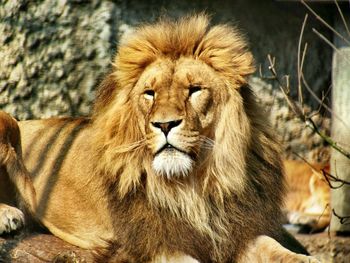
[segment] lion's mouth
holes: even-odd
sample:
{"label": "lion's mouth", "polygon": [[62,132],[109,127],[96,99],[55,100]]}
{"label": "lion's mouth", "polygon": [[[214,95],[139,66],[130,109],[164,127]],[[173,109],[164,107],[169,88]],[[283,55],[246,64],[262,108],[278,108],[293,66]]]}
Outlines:
{"label": "lion's mouth", "polygon": [[169,143],[167,143],[157,151],[154,157],[152,164],[153,169],[155,170],[158,175],[162,175],[168,178],[175,176],[185,176],[189,174],[193,167],[195,160],[186,152]]}
{"label": "lion's mouth", "polygon": [[180,152],[184,154],[189,155],[188,153],[183,150],[180,149],[172,145],[173,144],[166,143],[165,145],[158,150],[155,154],[155,156],[156,156],[161,153],[164,152],[168,152],[170,153],[176,151]]}

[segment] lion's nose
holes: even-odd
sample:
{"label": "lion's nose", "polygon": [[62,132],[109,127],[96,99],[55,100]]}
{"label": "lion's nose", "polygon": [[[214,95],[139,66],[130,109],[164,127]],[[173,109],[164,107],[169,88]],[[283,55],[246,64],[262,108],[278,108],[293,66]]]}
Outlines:
{"label": "lion's nose", "polygon": [[163,133],[167,136],[171,129],[180,125],[182,121],[182,119],[178,119],[180,120],[175,120],[167,122],[151,122],[152,125],[157,128],[160,128]]}

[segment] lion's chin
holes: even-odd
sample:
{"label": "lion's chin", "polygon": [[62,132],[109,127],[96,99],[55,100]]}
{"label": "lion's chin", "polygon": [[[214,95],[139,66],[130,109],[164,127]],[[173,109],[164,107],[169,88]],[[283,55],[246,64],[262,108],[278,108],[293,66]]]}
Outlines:
{"label": "lion's chin", "polygon": [[173,177],[184,176],[188,175],[192,169],[193,165],[193,160],[186,154],[181,152],[174,149],[166,149],[161,152],[155,156],[152,164],[153,168],[157,174],[161,176],[165,176],[169,179]]}

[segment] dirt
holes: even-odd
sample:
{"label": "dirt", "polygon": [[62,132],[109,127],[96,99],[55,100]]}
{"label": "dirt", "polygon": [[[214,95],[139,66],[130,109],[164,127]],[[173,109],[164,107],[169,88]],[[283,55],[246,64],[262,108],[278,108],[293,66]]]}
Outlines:
{"label": "dirt", "polygon": [[320,260],[325,263],[350,263],[350,236],[345,237],[327,233],[326,231],[322,233],[314,234],[296,234],[295,237],[306,247],[310,254],[316,256]]}
{"label": "dirt", "polygon": [[[0,238],[0,262],[9,263],[41,263],[45,262],[66,263],[86,263],[93,262],[93,257],[92,253],[86,250],[78,248],[63,241],[58,238],[48,234],[31,234],[30,236],[23,234],[13,236],[9,236],[4,238]],[[324,233],[314,234],[296,234],[295,237],[306,247],[310,254],[315,256],[324,263],[350,263],[350,237],[334,236],[336,235],[325,232]]]}

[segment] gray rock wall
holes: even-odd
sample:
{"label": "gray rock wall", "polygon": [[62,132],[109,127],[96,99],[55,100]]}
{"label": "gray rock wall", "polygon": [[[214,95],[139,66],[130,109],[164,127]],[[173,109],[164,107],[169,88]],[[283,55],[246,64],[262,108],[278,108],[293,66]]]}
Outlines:
{"label": "gray rock wall", "polygon": [[[283,144],[285,155],[284,157],[290,159],[299,159],[298,154],[310,161],[324,163],[328,162],[330,158],[330,150],[329,146],[326,146],[322,138],[307,126],[298,118],[295,115],[286,104],[285,98],[282,92],[263,81],[260,78],[254,77],[250,79],[250,84],[257,95],[259,99],[260,103],[264,105],[267,112],[270,116],[271,124],[277,132]],[[304,110],[307,115],[313,115],[312,119],[319,129],[329,134],[330,126],[330,118],[323,116],[312,110],[309,106],[305,106]]]}
{"label": "gray rock wall", "polygon": [[48,0],[42,1],[10,0],[0,3],[0,14],[1,19],[0,28],[0,107],[20,119],[39,118],[61,115],[80,115],[89,113],[94,96],[94,91],[101,75],[108,68],[113,51],[114,46],[111,40],[112,25],[111,24],[113,11],[115,4],[105,1],[54,1]]}
{"label": "gray rock wall", "polygon": [[[266,57],[269,52],[277,57],[277,66],[280,74],[291,74],[292,85],[296,84],[295,78],[297,58],[297,46],[300,29],[306,9],[298,3],[284,3],[271,0],[220,0],[216,1],[204,0],[185,1],[139,0],[100,1],[94,0],[43,0],[39,1],[19,0],[0,0],[0,108],[20,119],[40,118],[63,115],[88,115],[93,101],[95,89],[103,74],[107,72],[119,38],[123,32],[140,23],[153,21],[163,14],[178,16],[196,11],[206,11],[212,14],[214,23],[225,22],[236,24],[245,32],[250,41],[257,65],[262,64],[264,73],[267,74]],[[305,73],[317,95],[329,87],[331,58],[332,51],[310,31],[313,26],[330,38],[331,33],[323,30],[321,25],[311,18],[310,23],[306,29],[304,39],[310,44],[305,65]],[[333,6],[325,5],[315,5],[316,10],[328,21],[332,20]],[[292,143],[301,134],[290,131],[289,125],[283,137]],[[311,107],[316,108],[315,101],[306,94],[306,101]],[[303,152],[316,145],[307,145],[299,151]],[[283,113],[286,106],[279,106]],[[292,89],[292,94],[296,94],[296,89]]]}

